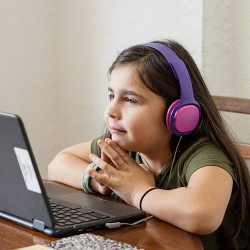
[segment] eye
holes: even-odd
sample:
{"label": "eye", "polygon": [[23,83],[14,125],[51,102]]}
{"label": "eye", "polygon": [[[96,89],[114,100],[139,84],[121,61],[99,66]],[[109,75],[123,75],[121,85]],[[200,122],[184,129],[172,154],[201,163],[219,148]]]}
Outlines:
{"label": "eye", "polygon": [[126,102],[134,104],[138,102],[137,101],[128,97],[126,97],[125,100]]}
{"label": "eye", "polygon": [[110,101],[114,99],[114,94],[109,94],[108,97]]}

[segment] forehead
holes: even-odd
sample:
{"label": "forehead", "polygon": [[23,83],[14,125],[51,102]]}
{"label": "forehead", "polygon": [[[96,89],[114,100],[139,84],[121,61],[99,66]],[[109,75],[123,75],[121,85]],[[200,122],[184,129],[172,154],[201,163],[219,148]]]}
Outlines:
{"label": "forehead", "polygon": [[138,75],[134,66],[130,65],[125,65],[117,67],[112,71],[110,78],[110,82],[109,87],[113,89],[115,92],[115,90],[124,89],[128,89],[139,93],[145,95],[150,95],[148,96],[155,95],[143,82],[142,82]]}

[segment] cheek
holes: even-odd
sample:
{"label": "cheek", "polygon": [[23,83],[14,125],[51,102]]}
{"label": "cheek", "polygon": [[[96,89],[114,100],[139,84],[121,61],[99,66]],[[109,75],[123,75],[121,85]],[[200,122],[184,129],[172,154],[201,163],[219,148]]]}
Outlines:
{"label": "cheek", "polygon": [[164,116],[163,118],[160,114],[156,116],[152,114],[150,115],[142,117],[139,123],[134,125],[133,128],[133,133],[134,137],[144,141],[145,140],[147,140],[147,142],[152,140],[152,141],[157,139],[157,140],[161,139],[161,135],[162,137],[168,130],[164,122]]}
{"label": "cheek", "polygon": [[145,112],[141,114],[136,116],[136,119],[133,119],[133,121],[131,121],[131,126],[133,126],[136,130],[136,128],[144,130],[152,129],[156,128],[160,128],[165,127],[164,118],[164,113],[162,112]]}
{"label": "cheek", "polygon": [[105,123],[107,126],[108,117],[107,112],[107,108],[106,108],[103,116],[104,118]]}
{"label": "cheek", "polygon": [[125,117],[124,118],[124,124],[126,124],[126,126],[130,131],[131,132],[137,132],[142,128],[145,121],[144,120],[144,116],[139,113],[133,113],[131,112],[130,114]]}

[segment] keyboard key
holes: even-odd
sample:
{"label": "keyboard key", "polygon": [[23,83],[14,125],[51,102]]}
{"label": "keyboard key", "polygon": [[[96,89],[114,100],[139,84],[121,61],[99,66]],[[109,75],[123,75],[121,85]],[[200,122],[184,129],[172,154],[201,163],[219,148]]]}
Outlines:
{"label": "keyboard key", "polygon": [[94,212],[92,210],[85,208],[81,207],[79,210],[79,212],[85,213],[89,213]]}
{"label": "keyboard key", "polygon": [[98,218],[103,218],[101,219],[105,218],[108,218],[109,216],[95,212],[93,213],[91,213],[91,215]]}
{"label": "keyboard key", "polygon": [[84,217],[89,219],[92,220],[98,220],[99,218],[91,215],[89,214],[85,214]]}
{"label": "keyboard key", "polygon": [[56,225],[58,225],[62,227],[65,227],[65,224],[63,223],[57,222]]}
{"label": "keyboard key", "polygon": [[92,220],[89,218],[84,217],[80,217],[77,219],[83,222],[88,222]]}
{"label": "keyboard key", "polygon": [[75,223],[71,221],[69,221],[65,222],[66,227],[67,226],[72,225]]}
{"label": "keyboard key", "polygon": [[62,213],[66,216],[72,216],[72,213],[70,212],[69,212]]}
{"label": "keyboard key", "polygon": [[64,218],[66,216],[63,214],[58,214],[54,217],[60,218]]}
{"label": "keyboard key", "polygon": [[78,224],[82,223],[82,220],[76,219],[72,219],[71,222],[75,223],[73,224]]}
{"label": "keyboard key", "polygon": [[67,216],[63,218],[68,221],[71,220],[71,217]]}
{"label": "keyboard key", "polygon": [[60,219],[55,222],[57,223],[63,223],[63,225],[66,221],[67,220]]}

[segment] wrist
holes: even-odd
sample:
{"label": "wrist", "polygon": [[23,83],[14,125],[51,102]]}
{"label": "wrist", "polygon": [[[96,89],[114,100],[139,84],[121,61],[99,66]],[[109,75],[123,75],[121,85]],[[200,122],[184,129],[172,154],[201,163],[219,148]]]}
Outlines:
{"label": "wrist", "polygon": [[140,200],[139,207],[142,211],[143,210],[142,205],[143,200],[148,193],[158,188],[154,187],[151,187],[153,188],[149,188],[142,196]]}
{"label": "wrist", "polygon": [[81,185],[84,191],[88,193],[96,193],[96,191],[92,186],[92,178],[88,173],[90,169],[93,169],[98,172],[98,171],[102,170],[100,168],[93,163],[92,163],[88,165],[83,174],[81,180]]}
{"label": "wrist", "polygon": [[[90,182],[90,188],[94,191],[100,193],[101,193],[101,191],[99,187],[100,187],[100,183],[98,183],[95,179],[91,177]],[[98,168],[96,171],[101,174],[103,174],[104,171],[102,169]]]}
{"label": "wrist", "polygon": [[98,188],[98,184],[96,180],[92,178],[90,180],[90,186],[93,191],[98,192],[99,192]]}
{"label": "wrist", "polygon": [[141,209],[140,206],[142,196],[144,200],[143,194],[144,195],[148,190],[155,188],[154,186],[147,186],[143,188],[139,191],[135,193],[133,200],[133,205],[139,209]]}

